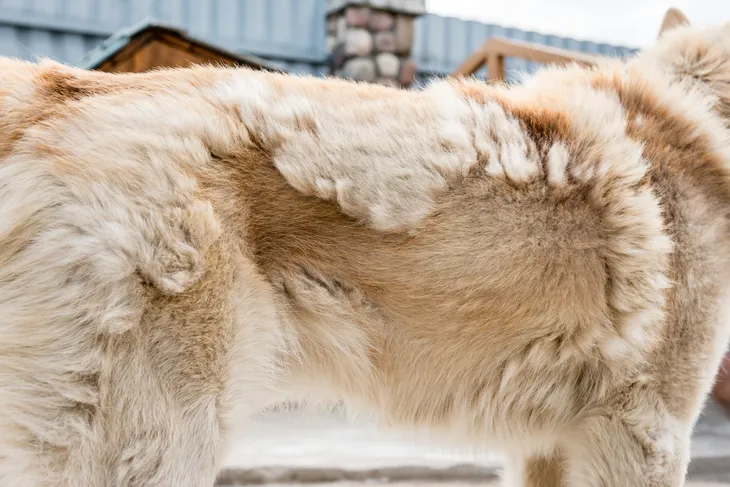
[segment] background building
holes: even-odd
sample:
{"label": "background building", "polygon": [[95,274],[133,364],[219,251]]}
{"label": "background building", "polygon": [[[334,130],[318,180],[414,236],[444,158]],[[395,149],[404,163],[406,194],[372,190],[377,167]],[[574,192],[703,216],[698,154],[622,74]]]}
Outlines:
{"label": "background building", "polygon": [[[411,78],[421,81],[432,76],[443,76],[451,72],[490,37],[497,36],[529,41],[580,52],[624,56],[633,54],[633,49],[572,39],[429,14],[424,11],[424,0],[3,0],[0,5],[0,55],[23,58],[48,57],[76,66],[97,67],[109,47],[118,48],[119,41],[131,28],[138,29],[149,23],[165,25],[182,31],[184,35],[227,52],[261,59],[282,70],[319,75],[333,73],[345,76],[387,82]],[[535,68],[530,62],[517,59],[506,59],[507,79]]]}

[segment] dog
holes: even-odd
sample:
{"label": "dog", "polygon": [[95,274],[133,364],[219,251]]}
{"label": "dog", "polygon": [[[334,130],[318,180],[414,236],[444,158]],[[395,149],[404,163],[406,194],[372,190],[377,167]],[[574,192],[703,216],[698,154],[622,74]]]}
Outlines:
{"label": "dog", "polygon": [[205,66],[131,74],[90,72],[47,61],[0,59],[0,485],[6,487],[212,487],[228,442],[245,434],[245,418],[284,401],[344,401],[351,410],[376,413],[385,427],[428,428],[448,442],[498,450],[505,456],[504,484],[513,487],[678,487],[684,484],[692,431],[730,337],[730,25],[698,30],[675,10],[665,21],[656,45],[627,60],[603,59],[594,67],[546,67],[519,85],[488,84],[475,79],[444,79],[411,91],[347,81]]}

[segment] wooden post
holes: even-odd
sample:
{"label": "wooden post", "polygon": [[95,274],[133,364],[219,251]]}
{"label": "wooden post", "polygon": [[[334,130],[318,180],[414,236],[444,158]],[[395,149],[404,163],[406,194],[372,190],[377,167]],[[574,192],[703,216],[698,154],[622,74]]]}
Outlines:
{"label": "wooden post", "polygon": [[503,81],[506,79],[505,64],[505,59],[503,55],[499,53],[495,52],[489,52],[487,58],[487,77],[488,81]]}

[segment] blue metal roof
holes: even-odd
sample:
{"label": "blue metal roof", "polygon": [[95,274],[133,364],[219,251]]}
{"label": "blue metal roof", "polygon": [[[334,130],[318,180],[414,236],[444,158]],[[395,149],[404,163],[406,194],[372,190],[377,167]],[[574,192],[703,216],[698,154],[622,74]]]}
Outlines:
{"label": "blue metal roof", "polygon": [[[278,68],[299,73],[325,74],[327,61],[325,49],[325,0],[0,0],[0,55],[31,59],[38,56],[50,57],[69,64],[82,65],[89,52],[120,30],[150,19],[181,28],[189,35],[229,51],[248,54],[265,59]],[[419,79],[448,74],[484,43],[488,37],[497,35],[590,53],[625,56],[635,53],[634,49],[578,40],[428,14],[417,19],[413,57],[419,67]],[[536,65],[517,59],[507,59],[506,64],[508,76],[535,69]]]}

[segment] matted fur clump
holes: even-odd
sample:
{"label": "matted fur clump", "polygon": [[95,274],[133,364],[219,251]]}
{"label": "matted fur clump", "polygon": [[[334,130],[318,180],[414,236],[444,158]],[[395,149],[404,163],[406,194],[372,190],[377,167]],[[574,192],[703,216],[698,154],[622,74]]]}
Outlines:
{"label": "matted fur clump", "polygon": [[504,482],[511,487],[678,487],[684,484],[691,432],[729,338],[730,300],[730,26],[693,30],[679,13],[667,21],[657,45],[626,63],[605,60],[596,68],[548,68],[514,88],[466,80],[438,81],[419,93],[349,82],[205,67],[131,75],[88,72],[56,64],[0,59],[0,483],[4,487],[211,487],[227,443],[248,415],[285,400],[344,401],[354,410],[377,413],[385,425],[428,428],[462,444],[501,450],[508,459]]}

